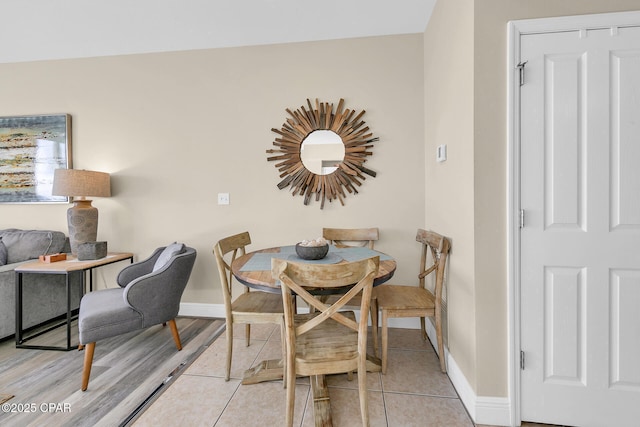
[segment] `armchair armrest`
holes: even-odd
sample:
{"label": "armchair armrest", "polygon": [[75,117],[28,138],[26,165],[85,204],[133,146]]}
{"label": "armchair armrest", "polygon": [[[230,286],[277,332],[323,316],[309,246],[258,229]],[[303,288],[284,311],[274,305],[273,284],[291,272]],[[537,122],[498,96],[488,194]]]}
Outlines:
{"label": "armchair armrest", "polygon": [[122,269],[119,273],[116,280],[118,285],[123,288],[127,286],[132,281],[135,279],[145,275],[151,273],[154,265],[157,259],[164,248],[162,247],[156,249],[150,257],[142,261],[130,265]]}

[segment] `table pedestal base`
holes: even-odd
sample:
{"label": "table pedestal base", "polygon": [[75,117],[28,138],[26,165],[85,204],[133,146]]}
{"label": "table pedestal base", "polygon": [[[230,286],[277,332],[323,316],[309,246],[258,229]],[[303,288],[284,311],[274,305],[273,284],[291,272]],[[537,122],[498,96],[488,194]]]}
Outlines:
{"label": "table pedestal base", "polygon": [[[244,385],[256,384],[261,382],[278,380],[282,380],[284,377],[284,366],[281,359],[262,360],[258,365],[246,370],[241,383]],[[367,355],[367,372],[381,372],[381,360],[375,356]]]}
{"label": "table pedestal base", "polygon": [[[317,375],[310,377],[314,410],[315,426],[332,426],[329,393],[325,375]],[[242,381],[243,385],[255,384],[266,381],[283,380],[284,376],[284,365],[282,359],[272,359],[263,361],[254,367],[245,371]],[[381,372],[381,360],[375,356],[367,355],[367,372]]]}
{"label": "table pedestal base", "polygon": [[270,360],[264,360],[257,365],[245,371],[242,381],[243,385],[255,384],[266,381],[281,380],[284,378],[284,367],[282,359],[272,359]]}
{"label": "table pedestal base", "polygon": [[314,412],[315,426],[332,426],[332,421],[330,403],[329,394],[325,375],[316,375],[310,377]]}

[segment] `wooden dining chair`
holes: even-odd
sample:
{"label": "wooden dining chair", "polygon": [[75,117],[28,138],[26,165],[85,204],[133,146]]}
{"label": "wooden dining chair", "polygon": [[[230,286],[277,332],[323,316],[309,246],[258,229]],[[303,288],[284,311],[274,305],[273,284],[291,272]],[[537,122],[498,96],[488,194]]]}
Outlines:
{"label": "wooden dining chair", "polygon": [[[323,237],[336,247],[367,247],[374,250],[375,242],[379,240],[379,229],[375,227],[373,228],[323,228]],[[351,309],[359,308],[361,295],[357,295],[346,308]],[[333,304],[340,297],[336,295],[330,295],[325,297],[325,301],[329,304]],[[375,355],[378,356],[378,337],[375,333],[373,336],[373,343]],[[371,315],[372,323],[374,314],[372,310]]]}
{"label": "wooden dining chair", "polygon": [[323,228],[322,236],[332,244],[339,247],[352,247],[356,246],[367,247],[374,250],[374,244],[379,238],[379,228]]}
{"label": "wooden dining chair", "polygon": [[[231,271],[231,264],[237,257],[246,254],[246,246],[252,243],[248,232],[245,232],[224,238],[217,242],[213,250],[217,263],[225,307],[227,352],[225,381],[229,381],[231,368],[233,344],[233,324],[245,324],[246,346],[250,345],[250,324],[271,323],[276,324],[281,328],[281,336],[284,331],[282,327],[283,323],[283,307],[281,294],[256,291],[250,291],[250,287],[245,287],[245,291],[233,300],[233,275]],[[284,339],[283,341],[283,355],[284,353]],[[225,256],[229,258],[227,263]]]}
{"label": "wooden dining chair", "polygon": [[[415,238],[421,245],[422,249],[418,279],[418,286],[413,286],[386,284],[375,287],[371,313],[375,313],[376,320],[372,321],[374,331],[377,335],[378,317],[378,309],[382,315],[382,373],[386,373],[388,356],[388,318],[420,317],[422,336],[424,340],[428,340],[425,325],[425,317],[434,317],[441,371],[446,374],[442,329],[442,294],[446,261],[450,250],[451,244],[449,239],[435,232],[419,229]],[[433,292],[428,289],[425,284],[427,275],[435,272],[435,282]],[[431,266],[427,267],[428,257],[432,262]]]}
{"label": "wooden dining chair", "polygon": [[[313,385],[324,385],[324,375],[357,371],[362,422],[365,427],[369,425],[366,377],[367,317],[362,315],[357,322],[353,311],[338,311],[361,291],[363,295],[360,308],[362,313],[367,313],[370,305],[373,281],[380,265],[378,256],[351,263],[325,264],[296,263],[276,258],[272,259],[272,276],[280,283],[284,308],[286,353],[286,426],[293,426],[296,375],[309,376]],[[313,294],[315,288],[340,288],[353,285],[336,303],[329,305],[324,303]],[[328,395],[315,393],[314,398],[314,411],[316,422],[329,418]],[[296,314],[290,294],[294,292],[317,311],[312,313]]]}

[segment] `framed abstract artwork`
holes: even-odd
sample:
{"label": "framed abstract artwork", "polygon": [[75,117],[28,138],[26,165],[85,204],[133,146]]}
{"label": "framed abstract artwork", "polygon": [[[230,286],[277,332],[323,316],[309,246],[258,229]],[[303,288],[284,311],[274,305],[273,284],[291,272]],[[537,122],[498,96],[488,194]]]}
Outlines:
{"label": "framed abstract artwork", "polygon": [[64,168],[72,168],[71,145],[71,116],[66,113],[56,115],[45,115],[0,117],[0,203],[68,203],[68,197],[52,195],[53,178],[55,169]]}

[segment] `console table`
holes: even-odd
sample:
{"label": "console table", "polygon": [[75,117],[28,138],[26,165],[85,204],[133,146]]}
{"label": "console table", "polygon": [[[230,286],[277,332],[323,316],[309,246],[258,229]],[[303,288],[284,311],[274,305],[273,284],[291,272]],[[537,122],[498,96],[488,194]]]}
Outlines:
{"label": "console table", "polygon": [[[68,255],[67,260],[49,263],[38,261],[29,262],[21,265],[15,269],[16,275],[16,348],[21,348],[68,351],[78,347],[71,345],[71,323],[76,316],[72,316],[71,301],[71,284],[70,275],[75,274],[82,274],[82,282],[80,288],[80,299],[85,292],[86,282],[86,272],[89,271],[89,291],[93,290],[93,270],[99,267],[126,260],[133,262],[133,254],[124,252],[109,252],[106,257],[94,260],[79,260],[74,256]],[[23,293],[23,274],[62,274],[66,276],[66,294],[67,306],[66,321],[52,326],[27,337],[24,336],[22,313]],[[25,342],[52,330],[66,324],[67,334],[66,346],[62,347],[54,346],[29,345]]]}

